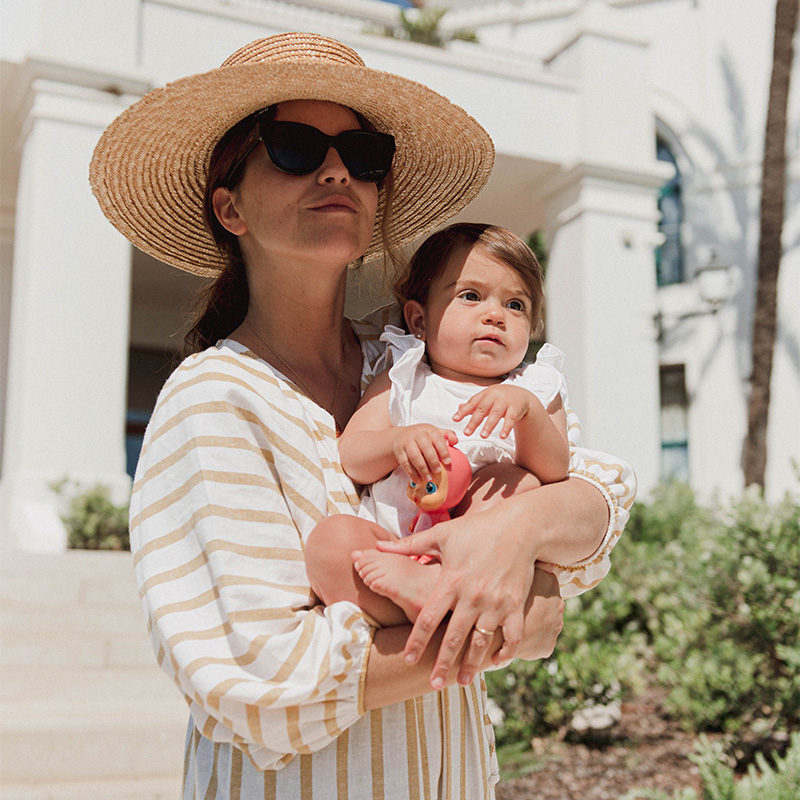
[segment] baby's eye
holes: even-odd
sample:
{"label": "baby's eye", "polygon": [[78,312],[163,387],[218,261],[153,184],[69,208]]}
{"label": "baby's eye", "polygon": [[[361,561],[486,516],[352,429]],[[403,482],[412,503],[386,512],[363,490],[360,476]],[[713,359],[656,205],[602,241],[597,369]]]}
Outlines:
{"label": "baby's eye", "polygon": [[507,307],[514,311],[525,312],[525,305],[522,301],[518,300],[512,300],[507,303]]}
{"label": "baby's eye", "polygon": [[460,298],[465,300],[469,302],[477,302],[480,298],[477,292],[470,290],[466,290],[460,294]]}
{"label": "baby's eye", "polygon": [[412,488],[416,488],[417,486],[416,482],[412,481],[410,481],[410,485]]}
{"label": "baby's eye", "polygon": [[436,493],[437,489],[437,485],[433,482],[428,482],[426,485],[426,493],[428,494],[432,494]]}

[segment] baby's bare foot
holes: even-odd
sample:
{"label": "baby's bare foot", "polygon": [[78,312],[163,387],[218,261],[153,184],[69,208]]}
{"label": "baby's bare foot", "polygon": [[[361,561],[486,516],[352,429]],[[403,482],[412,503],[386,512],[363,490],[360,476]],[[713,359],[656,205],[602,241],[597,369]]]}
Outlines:
{"label": "baby's bare foot", "polygon": [[432,593],[442,566],[438,563],[423,565],[408,556],[371,550],[365,550],[354,553],[354,565],[357,572],[367,587],[376,594],[386,597],[402,609],[410,621],[414,622],[424,603]]}

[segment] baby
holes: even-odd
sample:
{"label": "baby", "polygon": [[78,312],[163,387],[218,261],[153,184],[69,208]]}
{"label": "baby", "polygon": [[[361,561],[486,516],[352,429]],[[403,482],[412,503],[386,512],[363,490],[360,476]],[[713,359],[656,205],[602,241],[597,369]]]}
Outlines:
{"label": "baby", "polygon": [[[464,497],[452,512],[456,515],[488,507],[507,495],[565,479],[569,464],[562,354],[550,344],[543,346],[534,365],[521,364],[539,322],[543,293],[542,271],[533,253],[516,235],[493,225],[458,223],[430,236],[412,258],[407,273],[396,285],[408,332],[388,326],[381,338],[387,342],[386,367],[367,388],[357,410],[341,435],[339,446],[343,469],[357,483],[365,485],[359,516],[339,515],[326,518],[312,533],[306,549],[306,562],[313,589],[326,605],[338,600],[353,600],[383,627],[413,621],[438,579],[440,564],[375,550],[375,542],[409,534],[419,511],[407,497],[409,482],[415,485],[408,494],[434,493],[451,468],[450,446],[456,445],[468,458],[473,473]],[[549,560],[559,561],[558,550],[546,553]]]}

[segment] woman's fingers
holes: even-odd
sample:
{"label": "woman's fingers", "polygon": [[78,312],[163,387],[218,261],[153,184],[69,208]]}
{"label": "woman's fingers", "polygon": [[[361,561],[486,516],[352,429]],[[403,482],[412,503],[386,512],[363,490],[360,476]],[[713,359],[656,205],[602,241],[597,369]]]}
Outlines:
{"label": "woman's fingers", "polygon": [[[407,663],[412,664],[417,663],[426,649],[433,635],[450,609],[453,599],[452,595],[447,592],[441,592],[438,586],[420,611],[409,635],[404,651],[404,657]],[[451,666],[454,660],[452,656],[446,657],[456,645],[458,653],[463,645],[463,638],[459,647],[457,643],[457,633],[452,636],[449,644],[447,640],[450,630],[450,625],[448,625],[446,634],[439,651],[437,661],[431,676],[431,684],[435,690],[441,689],[444,685]],[[446,656],[443,661],[443,647]]]}
{"label": "woman's fingers", "polygon": [[519,655],[524,659],[533,660],[550,657],[563,626],[564,602],[560,595],[558,581],[553,574],[538,568],[537,564],[531,591],[526,604],[525,622],[523,640]]}
{"label": "woman's fingers", "polygon": [[512,615],[505,621],[502,629],[503,633],[503,639],[500,649],[492,656],[492,661],[496,666],[515,658],[519,650],[522,640],[523,634],[524,614],[522,608],[519,612]]}
{"label": "woman's fingers", "polygon": [[458,677],[458,682],[463,685],[469,685],[477,673],[481,671],[484,667],[487,650],[496,647],[496,642],[502,640],[503,634],[503,627],[497,622],[488,622],[486,617],[482,616],[480,620],[474,625],[461,661]]}
{"label": "woman's fingers", "polygon": [[376,541],[376,548],[385,552],[391,552],[406,555],[424,555],[428,554],[439,555],[441,551],[441,542],[440,531],[436,531],[432,529],[397,539],[381,540]]}

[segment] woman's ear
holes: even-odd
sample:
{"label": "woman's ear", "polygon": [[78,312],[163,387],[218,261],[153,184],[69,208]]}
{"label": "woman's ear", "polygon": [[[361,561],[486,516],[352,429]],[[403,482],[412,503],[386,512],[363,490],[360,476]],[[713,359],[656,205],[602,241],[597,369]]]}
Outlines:
{"label": "woman's ear", "polygon": [[212,194],[212,204],[215,215],[220,223],[226,230],[235,235],[241,235],[247,232],[247,226],[245,221],[240,215],[236,206],[235,199],[233,191],[224,187],[217,187]]}
{"label": "woman's ear", "polygon": [[408,330],[418,338],[425,340],[425,313],[423,307],[418,301],[412,300],[408,300],[403,307],[403,311]]}

